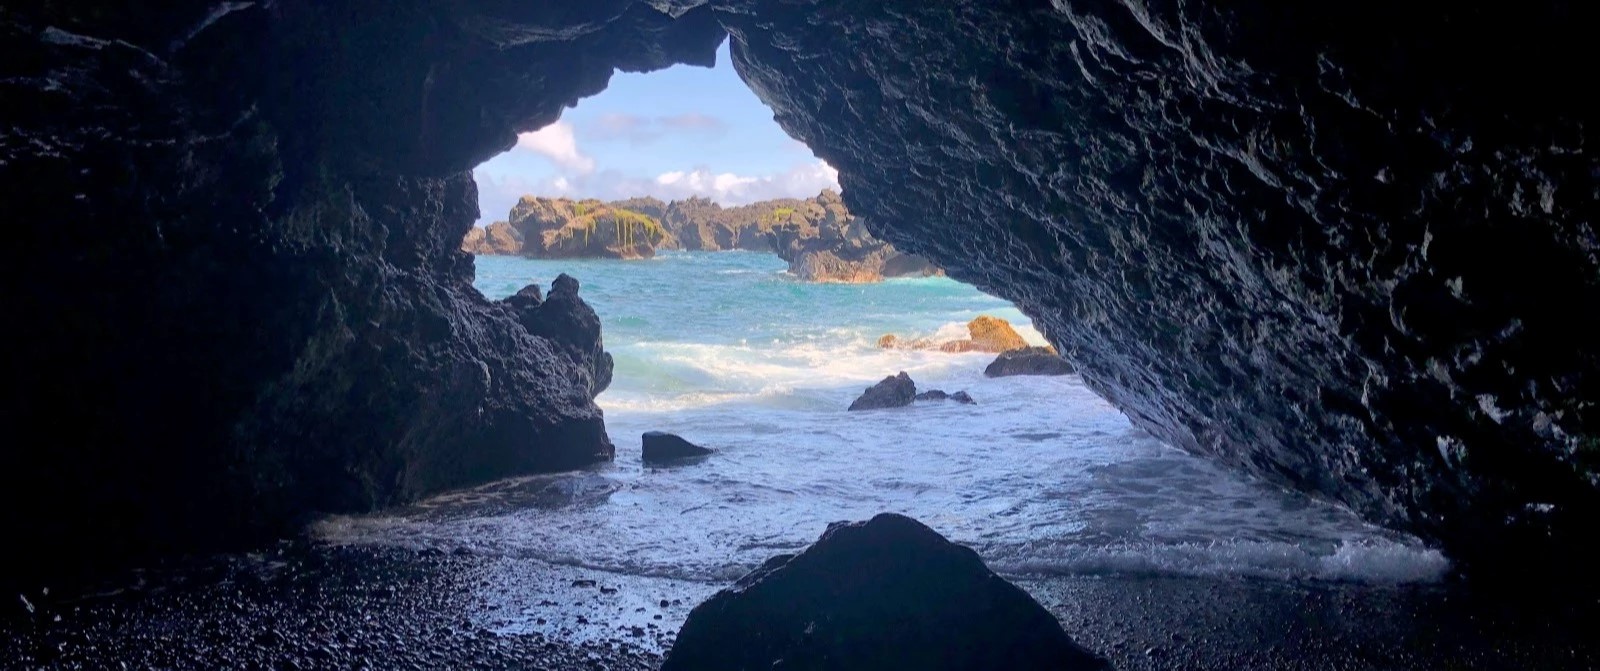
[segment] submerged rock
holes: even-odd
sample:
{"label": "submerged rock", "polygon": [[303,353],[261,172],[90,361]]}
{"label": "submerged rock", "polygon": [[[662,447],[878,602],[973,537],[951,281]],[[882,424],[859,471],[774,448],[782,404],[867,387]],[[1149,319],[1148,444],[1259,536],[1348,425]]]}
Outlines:
{"label": "submerged rock", "polygon": [[1002,353],[984,369],[984,375],[988,377],[996,377],[1030,375],[1055,376],[1071,374],[1077,372],[1074,367],[1051,348],[1041,347],[1028,347]]}
{"label": "submerged rock", "polygon": [[1054,617],[1023,590],[992,573],[973,550],[951,542],[915,520],[897,514],[881,514],[866,522],[832,524],[819,540],[798,555],[780,555],[692,610],[662,667],[663,671],[731,671],[779,669],[847,671],[914,669],[921,671],[965,671],[986,669],[1071,671],[1108,668],[1106,662],[1074,643]]}
{"label": "submerged rock", "polygon": [[964,404],[975,404],[975,400],[965,391],[959,391],[952,394],[946,392],[942,390],[935,389],[916,394],[914,398],[919,401],[930,401],[949,400]]}
{"label": "submerged rock", "polygon": [[655,463],[711,455],[713,450],[692,443],[674,434],[657,431],[649,431],[642,434],[642,460],[647,463]]}
{"label": "submerged rock", "polygon": [[915,384],[906,372],[902,371],[896,375],[887,377],[868,389],[849,406],[849,411],[903,407],[911,404],[916,396]]}

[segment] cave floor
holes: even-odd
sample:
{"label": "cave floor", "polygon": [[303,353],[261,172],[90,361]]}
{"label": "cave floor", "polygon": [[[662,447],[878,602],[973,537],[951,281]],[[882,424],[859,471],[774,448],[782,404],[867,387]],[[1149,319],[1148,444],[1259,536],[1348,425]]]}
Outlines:
{"label": "cave floor", "polygon": [[[70,668],[409,669],[413,668],[654,669],[691,607],[718,589],[718,585],[610,573],[525,559],[423,550],[285,544],[265,553],[204,559],[136,573],[102,587],[27,594],[8,599],[0,626],[0,668]],[[1112,659],[1118,669],[1600,669],[1600,643],[1588,635],[1595,604],[1552,608],[1547,604],[1519,606],[1498,598],[1476,597],[1457,585],[1395,586],[1182,577],[1081,576],[1018,581],[1059,617],[1076,640]]]}

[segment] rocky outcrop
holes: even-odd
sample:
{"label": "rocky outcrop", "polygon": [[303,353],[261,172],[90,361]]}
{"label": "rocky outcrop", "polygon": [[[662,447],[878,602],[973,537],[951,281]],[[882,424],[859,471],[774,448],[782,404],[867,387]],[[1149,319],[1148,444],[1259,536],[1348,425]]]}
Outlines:
{"label": "rocky outcrop", "polygon": [[474,227],[469,230],[463,241],[462,250],[470,254],[479,255],[495,255],[510,256],[521,255],[523,248],[523,240],[520,233],[507,222],[499,221],[484,227]]}
{"label": "rocky outcrop", "polygon": [[948,400],[967,405],[976,404],[975,400],[965,391],[958,391],[954,393],[948,393],[942,390],[934,389],[924,392],[918,393],[914,396],[914,400],[919,401],[939,401]]}
{"label": "rocky outcrop", "polygon": [[674,434],[656,431],[642,433],[642,461],[648,464],[661,463],[706,456],[712,454],[713,450],[692,443]]}
{"label": "rocky outcrop", "polygon": [[[638,197],[606,203],[526,196],[509,214],[511,224],[496,223],[485,229],[471,229],[462,248],[472,254],[521,254],[535,258],[599,257],[608,258],[638,258],[652,256],[657,248],[709,251],[730,250],[773,251],[790,264],[790,273],[806,281],[864,283],[891,277],[936,275],[943,273],[924,259],[899,252],[889,244],[873,238],[859,219],[849,214],[837,192],[826,190],[811,199],[776,199],[727,208],[700,196],[668,203],[652,197]],[[615,227],[620,220],[641,226],[643,232]]]}
{"label": "rocky outcrop", "polygon": [[509,213],[509,225],[523,241],[521,255],[531,258],[604,258],[635,259],[652,257],[658,247],[672,245],[672,237],[655,218],[635,211],[602,203],[597,200],[578,200],[524,196]]}
{"label": "rocky outcrop", "polygon": [[873,237],[860,219],[850,214],[836,192],[826,190],[806,203],[812,207],[792,212],[781,224],[772,227],[766,234],[774,251],[789,264],[789,272],[802,280],[820,282],[863,283],[877,282],[889,277],[937,275],[943,273],[926,260],[899,252],[891,245]]}
{"label": "rocky outcrop", "polygon": [[947,670],[998,669],[1067,671],[1109,669],[1107,662],[1074,643],[1054,617],[1024,591],[991,572],[973,550],[953,543],[917,521],[896,514],[880,514],[866,522],[832,524],[819,540],[798,555],[779,555],[695,608],[681,629],[662,668],[666,671],[735,671],[743,669],[828,669],[850,671],[893,669]]}
{"label": "rocky outcrop", "polygon": [[999,377],[1029,375],[1056,376],[1072,374],[1077,371],[1072,365],[1051,348],[1043,347],[1026,347],[1001,353],[998,357],[985,368],[984,375],[988,377]]}
{"label": "rocky outcrop", "polygon": [[902,407],[910,405],[914,400],[916,393],[915,385],[906,372],[902,371],[896,375],[887,377],[869,388],[848,407],[848,411],[856,411]]}

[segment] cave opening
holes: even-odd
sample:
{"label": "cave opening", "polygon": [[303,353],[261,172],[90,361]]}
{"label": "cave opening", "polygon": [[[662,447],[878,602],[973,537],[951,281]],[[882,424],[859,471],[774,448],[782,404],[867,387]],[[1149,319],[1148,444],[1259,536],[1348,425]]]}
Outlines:
{"label": "cave opening", "polygon": [[[33,666],[432,666],[591,665],[590,634],[615,668],[649,668],[691,605],[750,565],[805,544],[828,522],[893,509],[911,513],[966,544],[1122,667],[1596,667],[1592,598],[1590,532],[1600,513],[1600,416],[1592,342],[1599,308],[1593,109],[1573,65],[1590,62],[1590,6],[1563,2],[1420,8],[1396,3],[836,2],[828,0],[610,0],[587,2],[37,2],[0,8],[0,172],[19,239],[5,246],[3,408],[16,436],[0,452],[0,523],[23,568],[0,575],[12,610],[0,620],[0,657]],[[665,250],[650,262],[467,256],[479,189],[470,171],[529,131],[529,142],[582,168],[586,153],[549,143],[563,108],[602,91],[615,74],[710,63],[731,34],[730,58],[782,129],[838,169],[843,201],[883,242],[936,263],[952,277],[814,285],[772,255]],[[977,312],[1013,310],[1068,354],[1077,375],[988,379],[983,354],[879,346],[880,330],[933,338]],[[868,383],[897,370],[976,399],[852,413],[844,408]],[[665,428],[718,449],[699,463],[644,467],[633,436]],[[159,567],[101,591],[59,589],[54,577],[142,563]],[[1519,612],[1481,590],[1498,581],[1553,585]],[[625,257],[646,213],[626,207],[586,231],[610,230]],[[1416,534],[1471,569],[1455,582],[1438,550],[1367,522]],[[690,182],[695,171],[676,165],[643,173]]]}
{"label": "cave opening", "polygon": [[[514,147],[475,168],[481,215],[461,245],[475,257],[474,287],[490,300],[523,300],[526,285],[547,286],[563,274],[577,279],[583,300],[594,309],[613,368],[595,402],[603,410],[616,457],[593,468],[487,488],[495,493],[464,508],[504,510],[469,531],[440,523],[439,508],[416,514],[398,531],[324,524],[333,539],[384,542],[393,534],[497,554],[561,558],[623,574],[664,576],[695,581],[738,577],[776,551],[800,550],[827,522],[895,511],[930,521],[1011,576],[1159,571],[1191,575],[1358,581],[1386,584],[1431,583],[1445,576],[1449,562],[1416,538],[1368,525],[1344,509],[1244,477],[1166,445],[1135,426],[1082,381],[1018,307],[949,277],[920,260],[895,264],[893,246],[876,239],[840,196],[837,172],[773,122],[772,112],[737,75],[726,41],[709,69],[680,65],[646,74],[616,72],[605,89],[576,103],[551,124],[520,134]],[[976,403],[906,397],[907,407],[861,413],[847,410],[866,387],[904,370],[917,392],[960,393]],[[682,464],[654,462],[642,454],[641,435],[668,431],[715,452]],[[1048,375],[986,375],[1002,349],[1039,347]],[[976,319],[1004,319],[1006,344],[982,343]]]}

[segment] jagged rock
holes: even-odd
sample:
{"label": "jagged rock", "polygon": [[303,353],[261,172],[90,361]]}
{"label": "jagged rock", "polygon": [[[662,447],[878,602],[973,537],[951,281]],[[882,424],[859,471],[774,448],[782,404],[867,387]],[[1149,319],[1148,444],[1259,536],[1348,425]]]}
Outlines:
{"label": "jagged rock", "polygon": [[1571,64],[1587,62],[1594,7],[1563,2],[1427,7],[1400,4],[1239,2],[1141,3],[1070,0],[1029,6],[896,1],[870,12],[846,12],[824,0],[779,3],[749,0],[728,16],[734,63],[784,128],[836,168],[851,211],[872,221],[874,234],[1018,305],[1058,346],[1071,350],[1085,382],[1154,436],[1271,480],[1343,502],[1372,520],[1418,532],[1478,566],[1573,564],[1600,517],[1600,361],[1592,354],[1600,303],[1600,200],[1594,197],[1595,108],[1572,82]]}
{"label": "jagged rock", "polygon": [[852,411],[903,407],[911,404],[916,394],[915,384],[908,375],[903,371],[894,376],[890,376],[869,388],[849,406],[848,410]]}
{"label": "jagged rock", "polygon": [[889,0],[860,7],[835,0],[662,0],[581,4],[388,2],[377,14],[345,3],[132,2],[11,4],[0,15],[0,171],[11,219],[0,310],[18,327],[6,331],[0,400],[25,440],[0,452],[0,508],[9,541],[64,557],[109,557],[278,531],[311,511],[364,509],[488,475],[530,469],[570,444],[602,441],[589,367],[519,325],[515,311],[471,291],[471,257],[458,249],[477,213],[469,170],[604,86],[613,73],[710,62],[728,32],[738,70],[786,130],[837,169],[852,212],[870,221],[875,236],[1017,304],[1079,364],[1086,383],[1159,438],[1275,481],[1345,503],[1372,520],[1420,533],[1480,570],[1579,576],[1600,507],[1600,363],[1592,354],[1600,297],[1591,103],[1571,68],[1591,60],[1592,6],[1582,3],[1134,3],[1075,0],[1030,4]]}
{"label": "jagged rock", "polygon": [[943,273],[925,260],[899,252],[891,245],[873,237],[860,219],[850,214],[836,192],[825,190],[809,202],[813,207],[805,211],[791,214],[788,220],[766,232],[772,249],[789,264],[789,272],[802,280],[821,282],[861,283],[878,282],[887,277],[936,275]]}
{"label": "jagged rock", "polygon": [[677,636],[662,671],[736,671],[752,669],[827,669],[835,671],[877,671],[885,669],[948,671],[986,669],[1071,671],[1109,669],[1107,662],[1076,644],[1062,629],[1060,623],[1027,593],[991,572],[973,550],[950,542],[916,520],[886,512],[866,522],[832,524],[819,540],[798,555],[779,555],[693,609]]}
{"label": "jagged rock", "polygon": [[712,454],[713,450],[692,443],[674,434],[657,431],[649,431],[642,434],[642,460],[646,463],[657,463],[704,456]]}
{"label": "jagged rock", "polygon": [[520,233],[507,222],[497,221],[485,227],[473,227],[463,240],[462,249],[468,253],[478,255],[499,255],[512,256],[521,254],[523,247],[523,240]]}
{"label": "jagged rock", "polygon": [[494,29],[486,15],[471,29],[444,28],[439,15],[403,0],[374,15],[339,3],[136,3],[7,6],[0,19],[0,179],[12,219],[0,308],[28,327],[8,330],[0,347],[0,397],[15,436],[0,453],[0,532],[18,548],[6,578],[224,546],[236,547],[299,531],[297,524],[318,513],[363,511],[505,476],[575,467],[610,458],[613,451],[593,396],[611,367],[589,357],[603,350],[554,322],[584,322],[575,294],[529,314],[511,302],[490,302],[472,287],[472,258],[460,248],[479,211],[470,168],[509,146],[515,133],[553,122],[565,106],[601,88],[617,68],[643,71],[685,61],[709,64],[725,35],[707,8],[674,17],[649,9],[584,15],[584,30],[557,29],[529,42]]}
{"label": "jagged rock", "polygon": [[510,212],[509,223],[523,241],[521,253],[529,258],[609,258],[634,259],[654,256],[656,248],[673,244],[671,235],[653,217],[595,200],[576,201],[565,198],[548,198],[524,196]]}
{"label": "jagged rock", "polygon": [[942,390],[935,389],[916,394],[914,398],[919,401],[932,401],[949,400],[964,404],[975,404],[975,400],[965,391],[959,391],[952,394],[947,393]]}
{"label": "jagged rock", "polygon": [[1054,376],[1071,374],[1076,372],[1075,368],[1052,349],[1044,347],[1026,347],[1002,353],[984,369],[984,375],[988,377],[997,377],[1027,375],[1037,375]]}

